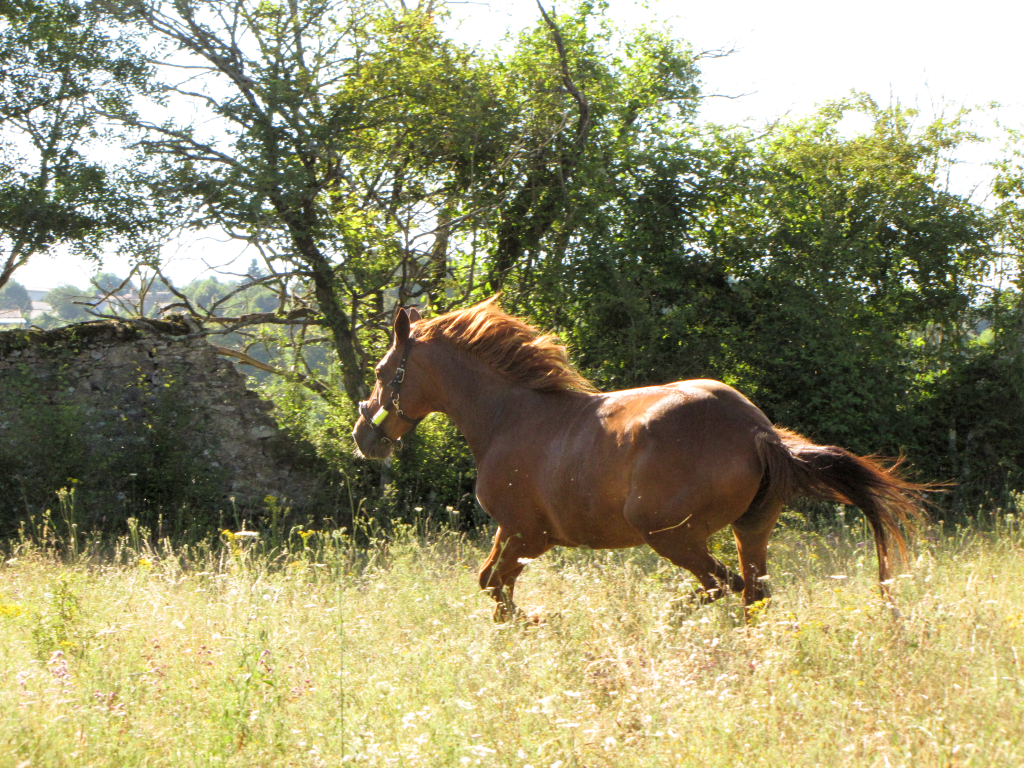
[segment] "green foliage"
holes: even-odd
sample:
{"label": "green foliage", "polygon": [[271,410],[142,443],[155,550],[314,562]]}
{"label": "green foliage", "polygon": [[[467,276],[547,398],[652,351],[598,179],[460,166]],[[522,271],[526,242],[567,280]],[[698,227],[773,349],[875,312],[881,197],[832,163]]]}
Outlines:
{"label": "green foliage", "polygon": [[390,465],[382,467],[357,459],[352,452],[350,433],[357,414],[348,403],[329,404],[298,384],[273,379],[259,386],[261,392],[275,402],[274,415],[280,425],[294,436],[315,446],[319,459],[341,476],[351,520],[367,516],[388,530],[397,522],[421,522],[429,518],[439,524],[469,529],[484,521],[477,513],[473,492],[476,472],[468,446],[450,421],[440,415],[431,416],[404,439],[405,447]]}
{"label": "green foliage", "polygon": [[67,576],[62,576],[52,585],[48,594],[48,603],[45,608],[33,615],[32,640],[37,661],[55,664],[57,676],[67,672],[63,659],[80,656],[85,653],[90,634],[82,626],[81,609],[79,596],[72,587]]}
{"label": "green foliage", "polygon": [[[603,5],[582,2],[556,18],[567,55],[564,69],[552,44],[552,31],[542,23],[522,34],[512,55],[501,64],[501,72],[509,90],[506,97],[523,110],[514,123],[525,120],[534,133],[552,133],[552,148],[519,158],[518,170],[526,182],[496,213],[496,232],[488,263],[488,289],[504,288],[514,305],[520,296],[527,298],[536,290],[552,290],[560,266],[570,281],[565,287],[570,293],[574,260],[566,255],[579,232],[604,213],[618,194],[620,175],[640,166],[635,159],[670,142],[694,117],[699,100],[697,58],[686,44],[658,30],[642,29],[620,40],[603,15]],[[566,116],[578,109],[580,115],[573,132],[565,128]],[[585,94],[586,108],[574,102],[573,86]]]}
{"label": "green foliage", "polygon": [[196,280],[183,287],[181,291],[197,310],[210,312],[215,315],[224,316],[237,316],[252,312],[273,312],[279,308],[279,298],[273,291],[260,284],[250,285],[251,280],[237,281],[221,281],[215,275]]}
{"label": "green foliage", "polygon": [[392,505],[398,518],[408,521],[432,520],[435,526],[452,527],[456,530],[468,530],[487,523],[487,517],[477,507],[474,496],[476,468],[467,444],[450,420],[440,413],[424,421],[404,439],[405,446],[394,462],[390,481],[392,485],[383,498]]}
{"label": "green foliage", "polygon": [[207,307],[217,300],[222,298],[236,285],[222,283],[215,277],[211,276],[191,283],[182,290],[188,296],[191,301],[202,307]]}
{"label": "green foliage", "polygon": [[[429,81],[438,76],[455,86],[460,71],[445,66],[456,46],[439,38],[430,15],[417,10],[395,11],[380,2],[227,3],[219,2],[122,3],[130,18],[151,32],[154,40],[172,43],[197,74],[186,86],[169,81],[161,86],[168,97],[194,101],[218,127],[209,139],[190,126],[157,124],[128,118],[127,123],[148,132],[147,150],[164,163],[157,195],[183,199],[195,208],[187,225],[199,229],[215,225],[261,248],[267,257],[286,264],[298,280],[292,287],[330,333],[348,397],[357,400],[365,386],[366,361],[358,359],[352,331],[361,324],[360,301],[371,292],[382,293],[399,264],[399,223],[417,222],[439,185],[433,176],[445,174],[444,161],[423,156],[439,149],[431,136],[418,136],[416,131],[436,124],[429,115],[406,126],[432,103]],[[425,58],[443,73],[421,72]]]}
{"label": "green foliage", "polygon": [[996,211],[1001,227],[998,239],[1006,261],[1000,277],[1007,280],[1019,290],[1024,290],[1024,224],[1024,130],[1007,130],[1008,142],[1005,159],[995,164],[997,172],[993,190],[998,201]]}
{"label": "green foliage", "polygon": [[116,292],[120,287],[123,292],[137,290],[137,286],[130,280],[126,280],[113,273],[107,272],[101,272],[92,278],[91,282],[95,290],[104,294]]}
{"label": "green foliage", "polygon": [[922,381],[921,423],[918,443],[921,447],[922,461],[934,477],[958,480],[950,505],[972,514],[982,500],[1006,501],[1008,491],[1024,488],[1024,444],[1020,436],[1020,425],[1024,423],[1024,348],[1021,344],[1024,313],[1024,305],[1018,292],[996,294],[986,309],[992,325],[964,354],[954,359],[941,375]]}
{"label": "green foliage", "polygon": [[[546,239],[566,240],[572,233],[574,206],[607,187],[610,167],[637,141],[656,141],[664,123],[693,114],[697,101],[695,57],[686,45],[658,30],[644,30],[620,44],[600,4],[581,2],[562,15],[525,32],[509,54],[487,54],[449,40],[438,23],[446,15],[443,3],[391,4],[376,0],[163,3],[135,0],[117,4],[125,20],[148,30],[154,45],[173,45],[178,55],[159,88],[166,99],[190,103],[217,129],[123,117],[124,124],[147,133],[142,145],[162,167],[153,184],[156,198],[181,200],[189,229],[217,227],[260,248],[268,266],[286,273],[269,308],[300,309],[328,334],[347,399],[364,398],[373,361],[363,350],[380,342],[392,302],[421,298],[439,307],[474,295],[479,286],[500,287],[514,268],[529,270]],[[177,80],[179,62],[194,69],[186,85]]]}

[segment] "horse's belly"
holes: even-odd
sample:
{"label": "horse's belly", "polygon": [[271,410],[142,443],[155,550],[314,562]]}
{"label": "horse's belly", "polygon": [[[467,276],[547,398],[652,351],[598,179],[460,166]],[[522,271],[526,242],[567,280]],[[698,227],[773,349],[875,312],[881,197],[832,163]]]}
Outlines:
{"label": "horse's belly", "polygon": [[625,473],[610,471],[598,477],[595,473],[582,472],[578,475],[571,473],[557,482],[557,489],[548,494],[549,517],[559,532],[559,539],[571,546],[584,546],[597,549],[630,547],[643,543],[643,539],[637,530],[628,523],[623,513],[628,492],[628,479]]}
{"label": "horse's belly", "polygon": [[627,523],[620,509],[612,513],[604,511],[581,513],[574,524],[567,525],[564,537],[568,546],[582,546],[594,549],[610,549],[630,547],[642,544],[644,540],[638,531]]}

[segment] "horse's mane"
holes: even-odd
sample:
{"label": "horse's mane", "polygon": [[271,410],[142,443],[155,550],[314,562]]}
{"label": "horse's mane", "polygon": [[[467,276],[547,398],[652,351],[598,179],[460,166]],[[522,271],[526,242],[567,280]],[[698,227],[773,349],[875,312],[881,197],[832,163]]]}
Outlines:
{"label": "horse's mane", "polygon": [[555,336],[543,333],[535,327],[506,313],[499,307],[495,296],[470,308],[447,313],[434,318],[421,320],[413,325],[413,338],[423,341],[444,341],[474,356],[512,381],[536,391],[547,392],[571,390],[586,392],[598,392],[596,388],[569,363],[566,349]]}

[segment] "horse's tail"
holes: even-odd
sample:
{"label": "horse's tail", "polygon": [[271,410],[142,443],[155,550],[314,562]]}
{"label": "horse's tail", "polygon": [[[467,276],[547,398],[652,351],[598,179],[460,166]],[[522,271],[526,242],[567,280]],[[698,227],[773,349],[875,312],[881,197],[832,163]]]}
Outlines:
{"label": "horse's tail", "polygon": [[917,523],[926,521],[923,493],[937,488],[931,485],[913,483],[901,477],[899,471],[902,458],[886,468],[876,457],[859,457],[839,447],[818,445],[792,431],[776,427],[772,433],[763,432],[758,435],[757,448],[764,470],[762,485],[763,498],[785,501],[798,496],[853,505],[861,509],[872,528],[879,562],[879,581],[885,583],[890,577],[890,548],[894,543],[903,562],[907,561],[907,542],[902,529],[913,535]]}

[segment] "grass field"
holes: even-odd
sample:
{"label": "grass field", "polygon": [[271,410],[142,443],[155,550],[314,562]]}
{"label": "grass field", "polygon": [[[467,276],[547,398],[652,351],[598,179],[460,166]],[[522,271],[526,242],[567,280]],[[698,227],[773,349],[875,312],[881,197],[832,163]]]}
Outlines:
{"label": "grass field", "polygon": [[778,531],[770,548],[774,602],[747,627],[735,597],[698,609],[679,599],[688,589],[685,576],[646,549],[609,552],[559,550],[531,564],[521,580],[517,601],[525,608],[540,606],[541,622],[492,623],[490,601],[476,589],[475,571],[486,545],[476,538],[451,534],[416,536],[409,529],[359,547],[341,533],[295,532],[284,547],[233,534],[200,546],[151,548],[133,537],[105,550],[39,536],[10,545],[0,570],[0,766],[335,766],[731,766],[1024,766],[1024,543],[1019,518],[1010,515],[982,528],[934,529],[918,543],[910,569],[893,584],[899,611],[887,609],[876,592],[874,551],[860,525],[811,534],[797,525]]}

